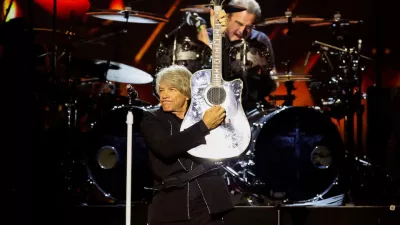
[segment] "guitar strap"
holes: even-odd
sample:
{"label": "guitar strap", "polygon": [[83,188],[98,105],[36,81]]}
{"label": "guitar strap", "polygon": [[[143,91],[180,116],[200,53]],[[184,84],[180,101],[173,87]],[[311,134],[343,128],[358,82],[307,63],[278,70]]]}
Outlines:
{"label": "guitar strap", "polygon": [[213,162],[206,162],[199,165],[192,170],[186,173],[179,175],[180,176],[171,177],[164,179],[161,183],[154,186],[154,188],[158,191],[166,189],[175,188],[181,188],[183,187],[192,180],[199,177],[200,176],[212,171],[216,170],[222,167],[223,166],[219,164],[221,163]]}

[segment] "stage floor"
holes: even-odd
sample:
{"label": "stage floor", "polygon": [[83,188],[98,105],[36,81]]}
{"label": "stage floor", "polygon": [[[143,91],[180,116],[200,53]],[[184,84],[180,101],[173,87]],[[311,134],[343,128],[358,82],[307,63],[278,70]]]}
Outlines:
{"label": "stage floor", "polygon": [[[267,206],[237,206],[233,211],[224,217],[224,224],[229,225],[256,225],[260,224],[271,225],[364,225],[397,225],[400,221],[400,205],[396,206],[352,206],[329,206],[305,207],[283,206],[279,207]],[[66,225],[85,225],[89,224],[104,225],[121,225],[125,224],[125,205],[110,206],[102,205],[93,205],[91,206],[79,206],[60,209],[59,213],[60,217],[54,221],[61,221]],[[133,204],[131,208],[131,225],[146,225],[147,208],[147,204]]]}

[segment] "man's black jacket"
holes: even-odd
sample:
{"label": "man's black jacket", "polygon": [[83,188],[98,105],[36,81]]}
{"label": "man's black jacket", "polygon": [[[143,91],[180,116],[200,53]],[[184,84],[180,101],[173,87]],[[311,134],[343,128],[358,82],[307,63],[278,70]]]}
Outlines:
{"label": "man's black jacket", "polygon": [[[162,180],[185,173],[199,165],[201,161],[192,158],[187,152],[190,149],[201,144],[205,144],[205,136],[210,132],[202,120],[180,133],[180,128],[182,120],[173,114],[160,109],[153,112],[144,112],[141,124],[141,131],[149,151],[150,166],[153,172],[155,185],[159,184]],[[182,188],[167,190],[156,191],[148,210],[148,222],[162,222],[184,220],[190,219],[189,210],[189,197],[190,193],[189,183]],[[217,172],[210,172],[195,179],[191,182],[196,182],[205,201],[210,214],[222,213],[230,210],[234,208],[230,195],[224,180]]]}

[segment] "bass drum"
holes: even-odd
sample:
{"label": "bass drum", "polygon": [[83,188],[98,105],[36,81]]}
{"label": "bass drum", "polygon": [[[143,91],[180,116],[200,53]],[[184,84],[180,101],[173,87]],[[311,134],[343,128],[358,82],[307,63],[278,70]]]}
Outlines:
{"label": "bass drum", "polygon": [[345,156],[345,148],[339,132],[335,124],[324,114],[321,111],[311,107],[284,107],[267,114],[258,113],[251,116],[248,121],[253,121],[253,140],[251,146],[253,153],[255,164],[253,170],[256,175],[263,185],[261,189],[264,195],[273,200],[279,200],[288,203],[296,203],[310,201],[326,194],[335,186],[338,184]]}
{"label": "bass drum", "polygon": [[[92,202],[113,203],[124,203],[126,199],[127,137],[127,123],[128,105],[115,105],[112,109],[103,114],[96,120],[91,123],[91,129],[87,132],[85,140],[85,160],[91,187],[90,196],[95,197]],[[152,185],[152,174],[148,162],[148,154],[145,142],[141,134],[140,125],[144,111],[158,110],[158,106],[133,106],[132,110],[134,122],[132,132],[132,174],[131,179],[132,189],[132,202],[147,202],[151,196],[152,190],[146,190],[147,187],[151,189]]]}

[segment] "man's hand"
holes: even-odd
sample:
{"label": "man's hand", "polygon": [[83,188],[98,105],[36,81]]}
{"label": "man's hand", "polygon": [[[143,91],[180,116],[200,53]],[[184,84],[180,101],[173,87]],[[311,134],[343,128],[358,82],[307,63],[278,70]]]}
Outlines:
{"label": "man's hand", "polygon": [[215,106],[215,105],[210,108],[211,109],[206,110],[204,115],[203,117],[203,121],[208,128],[210,130],[215,128],[219,126],[225,119],[226,114],[225,109],[221,106]]}
{"label": "man's hand", "polygon": [[[222,33],[226,33],[225,32],[227,28],[228,16],[224,10],[220,10],[218,14],[218,20],[222,27]],[[211,25],[214,29],[214,18],[215,12],[212,8],[210,11],[210,19]]]}
{"label": "man's hand", "polygon": [[202,25],[206,25],[206,21],[196,13],[186,12],[185,15],[185,20],[189,26],[195,26],[199,30]]}

